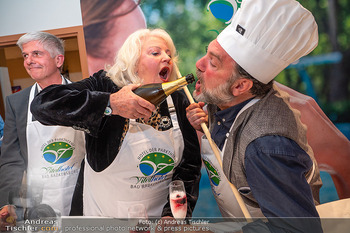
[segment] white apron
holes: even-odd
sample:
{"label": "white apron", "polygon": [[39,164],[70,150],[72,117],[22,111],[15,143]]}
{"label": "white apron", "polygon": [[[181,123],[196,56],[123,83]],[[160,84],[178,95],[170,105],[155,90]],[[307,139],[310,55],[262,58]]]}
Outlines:
{"label": "white apron", "polygon": [[[166,131],[159,131],[148,125],[139,123],[134,120],[130,120],[129,129],[125,137],[119,152],[115,159],[107,168],[100,172],[95,172],[90,166],[85,157],[84,184],[84,191],[83,195],[84,203],[84,216],[100,216],[120,218],[128,218],[128,207],[134,204],[143,203],[146,208],[149,217],[160,217],[164,206],[167,202],[168,190],[168,185],[172,179],[174,168],[178,165],[181,160],[184,147],[183,137],[177,119],[176,112],[169,109],[173,128]],[[171,97],[167,97],[168,106],[173,106]],[[169,118],[165,117],[168,119],[163,118],[161,122],[169,122]]]}
{"label": "white apron", "polygon": [[43,203],[50,205],[53,209],[57,210],[64,216],[69,215],[72,197],[80,168],[81,162],[85,155],[85,138],[83,132],[75,130],[70,127],[58,126],[47,126],[43,125],[38,121],[33,121],[30,109],[30,105],[34,97],[36,89],[38,84],[34,84],[30,92],[27,119],[27,126],[26,131],[28,155],[27,182],[29,207],[35,205]]}
{"label": "white apron", "polygon": [[[201,152],[202,158],[204,163],[209,177],[212,190],[213,194],[215,198],[221,213],[223,217],[243,218],[245,217],[231,189],[229,182],[217,160],[215,156],[205,135],[203,134],[201,144]],[[264,217],[260,209],[252,207],[246,205],[249,212],[252,217]],[[245,110],[254,104],[259,100],[257,99],[253,99],[241,109],[236,118]],[[221,160],[222,160],[227,141],[226,139],[223,149],[220,153]],[[231,127],[232,130],[235,120]]]}

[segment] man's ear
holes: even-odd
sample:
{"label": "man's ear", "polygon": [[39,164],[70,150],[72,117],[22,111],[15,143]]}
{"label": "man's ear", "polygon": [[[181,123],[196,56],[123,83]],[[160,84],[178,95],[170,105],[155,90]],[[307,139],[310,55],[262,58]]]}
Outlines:
{"label": "man's ear", "polygon": [[232,86],[232,93],[234,96],[238,96],[245,93],[249,92],[253,85],[253,81],[248,79],[242,78],[240,78],[236,80]]}
{"label": "man's ear", "polygon": [[62,54],[58,55],[57,55],[55,59],[56,59],[56,63],[57,67],[61,67],[63,65],[64,61],[64,55],[60,55]]}

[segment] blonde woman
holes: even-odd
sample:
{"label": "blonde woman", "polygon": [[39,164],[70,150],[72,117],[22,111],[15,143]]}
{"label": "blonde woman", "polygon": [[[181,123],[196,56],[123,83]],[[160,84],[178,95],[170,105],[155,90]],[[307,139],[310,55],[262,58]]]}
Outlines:
{"label": "blonde woman", "polygon": [[[168,193],[168,184],[175,179],[184,180],[188,201],[188,209],[187,216],[190,217],[198,196],[201,162],[199,145],[196,132],[187,120],[185,108],[190,104],[182,91],[175,92],[157,108],[147,101],[139,97],[132,92],[139,84],[159,83],[176,79],[174,68],[176,60],[176,49],[168,33],[161,29],[140,29],[129,36],[116,56],[115,64],[82,81],[64,86],[57,85],[46,88],[36,97],[32,106],[32,111],[35,118],[45,124],[70,126],[85,131],[87,152],[84,168],[80,175],[73,200],[72,209],[73,214],[78,215],[84,208],[84,215],[95,216],[104,216],[122,218],[127,217],[127,208],[133,203],[142,203],[146,206],[148,215],[152,217],[171,216],[170,205],[167,199]],[[176,109],[169,112],[169,108]]]}

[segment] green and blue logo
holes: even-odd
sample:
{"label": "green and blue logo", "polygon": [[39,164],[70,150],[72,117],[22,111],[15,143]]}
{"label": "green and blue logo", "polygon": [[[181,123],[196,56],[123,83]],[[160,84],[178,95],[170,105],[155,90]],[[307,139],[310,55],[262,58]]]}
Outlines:
{"label": "green and blue logo", "polygon": [[231,23],[233,16],[241,6],[242,0],[211,0],[208,5],[207,8],[208,12],[210,10],[214,17],[223,22],[227,24]]}
{"label": "green and blue logo", "polygon": [[56,141],[58,142],[49,143],[51,144],[47,145],[43,151],[43,156],[45,160],[53,165],[56,164],[61,164],[67,161],[72,157],[74,149],[69,143],[60,141]]}
{"label": "green and blue logo", "polygon": [[221,180],[219,175],[217,171],[212,165],[210,162],[204,159],[203,160],[204,164],[205,164],[208,175],[211,182],[214,186],[218,186]]}
{"label": "green and blue logo", "polygon": [[165,154],[157,152],[158,153],[151,153],[143,157],[140,162],[139,167],[140,171],[146,176],[164,175],[168,173],[173,170],[175,164],[173,158]]}

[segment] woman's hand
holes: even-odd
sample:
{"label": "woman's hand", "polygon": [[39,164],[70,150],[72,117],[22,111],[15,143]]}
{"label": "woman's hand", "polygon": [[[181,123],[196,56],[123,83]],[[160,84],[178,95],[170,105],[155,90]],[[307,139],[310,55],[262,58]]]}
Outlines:
{"label": "woman's hand", "polygon": [[133,90],[140,86],[137,84],[130,84],[132,85],[125,86],[117,92],[110,95],[110,104],[112,111],[112,115],[119,115],[125,118],[133,119],[142,118],[148,119],[156,108],[153,104],[146,100],[133,93],[132,89]]}

